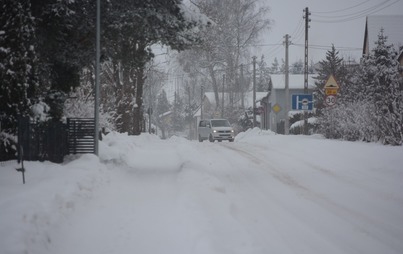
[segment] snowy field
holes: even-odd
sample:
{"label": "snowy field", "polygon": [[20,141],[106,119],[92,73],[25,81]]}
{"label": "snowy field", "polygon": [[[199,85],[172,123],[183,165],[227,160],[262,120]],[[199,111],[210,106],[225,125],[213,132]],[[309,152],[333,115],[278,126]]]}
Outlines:
{"label": "snowy field", "polygon": [[161,140],[152,135],[130,136],[113,133],[106,136],[100,144],[100,158],[90,155],[67,158],[64,164],[25,162],[27,183],[23,186],[21,174],[14,169],[19,166],[11,161],[0,164],[0,254],[122,254],[126,253],[149,254],[314,254],[358,254],[403,254],[403,147],[383,146],[379,144],[328,140],[315,136],[283,136],[255,129],[238,135],[234,143],[224,142],[220,143],[198,142],[175,137],[168,140]]}

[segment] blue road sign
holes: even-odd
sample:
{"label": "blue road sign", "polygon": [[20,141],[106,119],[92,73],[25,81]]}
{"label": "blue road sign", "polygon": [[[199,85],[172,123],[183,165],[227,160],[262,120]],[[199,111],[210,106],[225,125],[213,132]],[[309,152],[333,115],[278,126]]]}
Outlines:
{"label": "blue road sign", "polygon": [[292,109],[295,110],[312,110],[313,108],[313,99],[312,94],[299,94],[295,95],[292,95]]}

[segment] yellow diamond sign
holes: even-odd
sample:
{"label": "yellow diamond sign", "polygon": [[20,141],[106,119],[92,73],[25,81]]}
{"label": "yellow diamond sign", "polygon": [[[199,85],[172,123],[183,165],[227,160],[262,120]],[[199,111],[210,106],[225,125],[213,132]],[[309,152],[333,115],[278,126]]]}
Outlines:
{"label": "yellow diamond sign", "polygon": [[272,109],[275,113],[279,113],[277,112],[281,111],[281,108],[279,104],[277,102],[272,108]]}

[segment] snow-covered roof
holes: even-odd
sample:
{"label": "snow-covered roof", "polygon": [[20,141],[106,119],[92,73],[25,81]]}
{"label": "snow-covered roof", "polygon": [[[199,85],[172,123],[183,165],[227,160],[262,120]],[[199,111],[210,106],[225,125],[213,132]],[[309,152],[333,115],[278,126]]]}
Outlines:
{"label": "snow-covered roof", "polygon": [[384,29],[384,34],[388,37],[387,41],[389,44],[393,44],[398,51],[400,46],[403,46],[403,28],[402,30],[403,22],[403,15],[373,15],[367,17],[364,37],[363,54],[365,55],[369,53],[375,46],[375,42],[378,41],[378,36],[382,28]]}
{"label": "snow-covered roof", "polygon": [[[304,75],[302,74],[290,74],[289,77],[289,88],[292,89],[303,89],[304,87]],[[285,89],[285,75],[283,74],[272,74],[271,77],[273,88],[274,89]],[[314,75],[308,75],[308,88],[313,88],[314,86],[314,78],[313,80]]]}

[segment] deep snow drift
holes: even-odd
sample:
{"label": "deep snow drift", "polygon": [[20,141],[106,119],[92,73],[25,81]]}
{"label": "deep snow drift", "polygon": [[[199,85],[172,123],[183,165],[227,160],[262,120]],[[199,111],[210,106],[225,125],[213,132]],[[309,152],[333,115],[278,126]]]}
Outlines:
{"label": "deep snow drift", "polygon": [[237,136],[235,142],[214,143],[190,141],[176,137],[164,141],[147,134],[136,137],[111,132],[100,144],[100,157],[89,155],[67,158],[64,164],[25,162],[27,183],[23,186],[20,172],[16,172],[17,163],[10,161],[0,164],[0,253],[10,254],[41,253],[63,254],[80,253],[173,253],[178,254],[243,253],[247,254],[268,253],[378,253],[403,253],[403,147],[393,147],[367,143],[326,140],[318,136],[284,136],[254,129]]}

